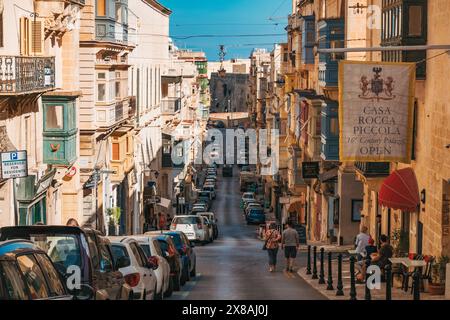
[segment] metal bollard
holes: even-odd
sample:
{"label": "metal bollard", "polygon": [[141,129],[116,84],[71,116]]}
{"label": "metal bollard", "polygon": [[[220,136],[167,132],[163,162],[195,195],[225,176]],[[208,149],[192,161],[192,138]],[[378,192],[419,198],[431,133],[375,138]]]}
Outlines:
{"label": "metal bollard", "polygon": [[386,300],[392,300],[392,268],[391,264],[387,264],[385,267],[386,283]]}
{"label": "metal bollard", "polygon": [[333,284],[332,267],[332,253],[330,252],[328,252],[328,278],[327,285],[328,285],[326,290],[334,290]]}
{"label": "metal bollard", "polygon": [[370,265],[370,260],[366,260],[365,262],[366,270],[366,274],[365,291],[365,300],[371,300],[371,290],[369,288],[368,284],[369,278],[371,274],[369,274],[368,269]]}
{"label": "metal bollard", "polygon": [[413,299],[416,300],[420,300],[420,291],[421,287],[420,283],[421,279],[421,275],[417,268],[413,274],[413,287],[414,285],[413,292]]}
{"label": "metal bollard", "polygon": [[338,272],[337,289],[336,296],[344,296],[343,288],[342,275],[342,254],[339,254],[338,257]]}
{"label": "metal bollard", "polygon": [[313,248],[313,268],[312,279],[318,279],[317,272],[317,248],[315,245]]}
{"label": "metal bollard", "polygon": [[350,300],[357,300],[357,296],[355,280],[355,264],[356,258],[353,256],[351,256],[350,259],[350,286],[351,284],[350,291]]}
{"label": "metal bollard", "polygon": [[311,273],[311,247],[309,244],[308,246],[307,263],[307,269],[306,273],[307,275],[311,275],[312,271]]}
{"label": "metal bollard", "polygon": [[317,283],[321,284],[325,284],[324,273],[324,248],[321,248],[320,251],[320,267],[319,282]]}

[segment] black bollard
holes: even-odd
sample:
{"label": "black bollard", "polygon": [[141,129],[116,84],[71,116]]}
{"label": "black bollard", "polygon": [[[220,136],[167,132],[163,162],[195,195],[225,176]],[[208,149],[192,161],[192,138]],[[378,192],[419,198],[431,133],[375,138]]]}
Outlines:
{"label": "black bollard", "polygon": [[367,259],[365,262],[366,268],[366,274],[365,291],[365,300],[371,300],[371,291],[368,285],[369,279],[369,278],[371,274],[369,274],[368,269],[370,265],[370,260]]}
{"label": "black bollard", "polygon": [[326,290],[334,290],[333,284],[332,269],[332,253],[330,252],[328,252],[328,278],[327,285],[328,285]]}
{"label": "black bollard", "polygon": [[317,270],[317,248],[315,245],[313,248],[313,266],[312,279],[318,279]]}
{"label": "black bollard", "polygon": [[319,282],[317,283],[321,284],[325,284],[324,273],[324,248],[321,248],[320,251],[320,267]]}
{"label": "black bollard", "polygon": [[413,299],[416,300],[420,300],[420,294],[421,284],[420,286],[421,279],[421,275],[417,268],[413,274],[413,287],[414,285],[413,292]]}
{"label": "black bollard", "polygon": [[342,254],[339,254],[338,257],[338,272],[337,289],[336,296],[344,296],[343,288],[342,275]]}
{"label": "black bollard", "polygon": [[353,256],[351,256],[350,259],[350,286],[351,284],[350,291],[350,300],[357,300],[357,295],[355,281],[355,266],[354,266],[356,258]]}
{"label": "black bollard", "polygon": [[312,246],[308,245],[307,263],[307,269],[306,273],[307,275],[311,275],[312,274],[311,269],[311,247]]}
{"label": "black bollard", "polygon": [[385,267],[386,283],[386,300],[392,300],[392,268],[391,264],[387,264]]}

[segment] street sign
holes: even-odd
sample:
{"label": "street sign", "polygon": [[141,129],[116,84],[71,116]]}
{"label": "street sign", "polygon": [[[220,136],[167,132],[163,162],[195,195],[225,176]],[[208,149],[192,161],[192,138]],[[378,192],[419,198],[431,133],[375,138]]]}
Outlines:
{"label": "street sign", "polygon": [[318,178],[320,172],[319,163],[320,162],[303,162],[302,165],[302,173],[303,179],[314,179]]}
{"label": "street sign", "polygon": [[28,176],[27,155],[27,151],[15,151],[11,152],[5,152],[1,153],[2,173],[2,178],[4,179],[19,178]]}

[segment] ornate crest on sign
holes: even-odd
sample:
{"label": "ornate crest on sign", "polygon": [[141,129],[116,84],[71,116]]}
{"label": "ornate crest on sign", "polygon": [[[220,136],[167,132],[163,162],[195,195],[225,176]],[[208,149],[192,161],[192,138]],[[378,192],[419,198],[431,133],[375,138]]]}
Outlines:
{"label": "ornate crest on sign", "polygon": [[397,97],[393,94],[394,86],[394,81],[393,77],[389,76],[385,79],[382,78],[381,73],[383,69],[380,67],[376,67],[372,69],[374,73],[372,80],[368,80],[368,78],[365,74],[361,77],[360,84],[361,93],[358,97],[365,100],[370,100],[379,102],[381,100],[392,100]]}

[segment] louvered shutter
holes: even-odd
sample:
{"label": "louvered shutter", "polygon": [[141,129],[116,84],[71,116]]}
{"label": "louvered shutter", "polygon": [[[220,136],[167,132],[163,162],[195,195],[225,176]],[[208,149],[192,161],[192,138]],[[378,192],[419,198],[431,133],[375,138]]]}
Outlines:
{"label": "louvered shutter", "polygon": [[44,53],[44,25],[43,20],[39,19],[34,20],[33,18],[33,20],[29,20],[30,30],[30,42],[29,40],[30,48],[30,52],[34,55],[43,55]]}

